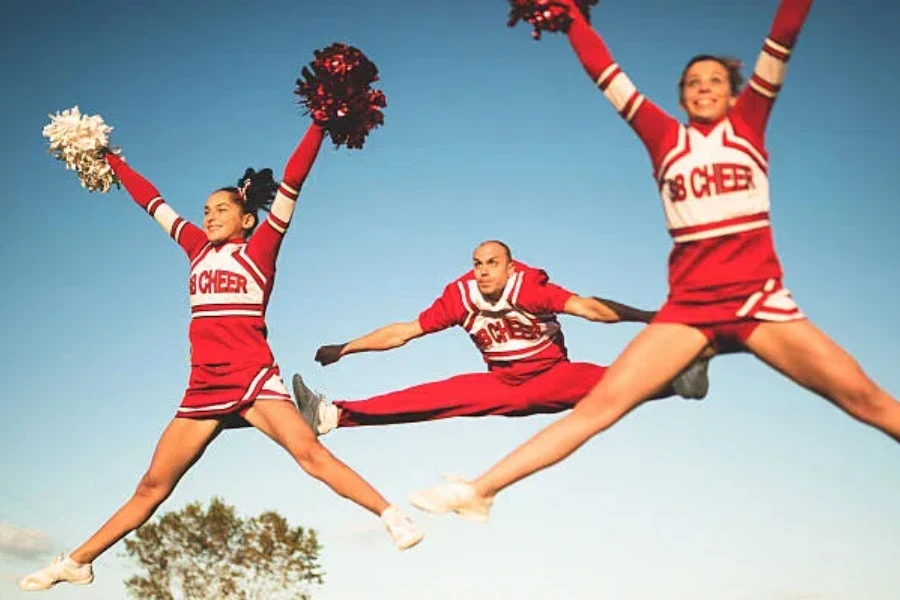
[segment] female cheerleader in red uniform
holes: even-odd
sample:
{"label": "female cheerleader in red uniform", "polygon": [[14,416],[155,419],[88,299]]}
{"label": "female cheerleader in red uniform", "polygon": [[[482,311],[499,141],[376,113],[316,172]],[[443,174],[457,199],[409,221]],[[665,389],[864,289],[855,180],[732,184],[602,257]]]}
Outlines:
{"label": "female cheerleader in red uniform", "polygon": [[[132,497],[99,530],[74,551],[20,581],[25,590],[43,590],[61,582],[85,585],[93,580],[92,562],[120,539],[147,521],[223,428],[252,425],[286,449],[306,472],[330,486],[334,491],[380,516],[400,550],[413,546],[422,539],[422,532],[368,483],[324,448],[292,403],[266,339],[265,312],[273,286],[277,255],[294,211],[297,197],[324,139],[323,127],[312,124],[286,165],[281,185],[274,183],[271,170],[247,171],[236,186],[216,190],[206,201],[202,229],[179,217],[151,184],[113,153],[105,158],[131,196],[183,248],[190,262],[189,289],[192,318],[190,326],[191,368],[189,384],[175,417],[161,436],[151,462]],[[268,215],[256,230],[259,209],[269,209]]]}
{"label": "female cheerleader in red uniform", "polygon": [[868,378],[853,358],[805,318],[782,283],[782,270],[773,245],[769,214],[768,157],[765,147],[765,128],[774,101],[782,86],[786,64],[813,0],[782,0],[752,76],[742,92],[738,65],[731,59],[707,54],[690,59],[679,80],[680,104],[689,119],[684,126],[643,96],[616,63],[601,38],[590,26],[573,0],[548,3],[551,11],[566,10],[572,20],[567,36],[582,65],[620,115],[631,125],[648,150],[662,198],[668,229],[675,243],[669,261],[669,298],[656,316],[611,365],[602,381],[565,417],[553,423],[482,476],[471,482],[454,481],[412,494],[411,501],[420,508],[434,512],[455,512],[475,519],[486,519],[493,496],[509,485],[564,458],[662,389],[711,342],[722,351],[747,350],[797,383],[825,397],[853,417],[900,440],[900,404]]}

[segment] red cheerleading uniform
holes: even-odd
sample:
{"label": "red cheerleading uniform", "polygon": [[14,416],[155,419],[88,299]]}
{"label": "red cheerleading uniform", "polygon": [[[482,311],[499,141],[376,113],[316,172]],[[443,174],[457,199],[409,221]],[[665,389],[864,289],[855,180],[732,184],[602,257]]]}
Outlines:
{"label": "red cheerleading uniform", "polygon": [[[180,217],[162,198],[155,187],[117,156],[110,154],[106,160],[134,200],[183,248],[190,262],[188,287],[192,316],[189,330],[191,372],[187,390],[176,413],[177,417],[203,418],[229,415],[242,416],[255,401],[267,399],[291,401],[268,343],[265,315],[276,273],[276,261],[283,237],[291,220],[299,191],[316,157],[323,139],[323,131],[318,125],[312,125],[286,164],[283,178],[268,215],[248,239],[235,239],[216,245],[210,243],[202,229]],[[230,425],[245,425],[244,419],[231,419]]]}
{"label": "red cheerleading uniform", "polygon": [[393,392],[363,400],[334,402],[341,410],[338,427],[418,422],[454,417],[495,415],[516,416],[557,412],[570,409],[600,381],[607,368],[589,363],[571,363],[568,359],[562,331],[556,317],[573,293],[550,282],[545,272],[514,260],[515,270],[496,303],[485,299],[478,289],[474,273],[470,271],[446,286],[442,295],[417,318],[426,335],[459,325],[467,332],[487,363],[488,372],[466,374]]}
{"label": "red cheerleading uniform", "polygon": [[786,64],[813,0],[782,0],[749,82],[726,117],[715,123],[690,122],[683,126],[639,92],[611,56],[603,40],[579,14],[567,34],[583,66],[621,116],[631,125],[648,150],[662,200],[668,230],[675,244],[669,259],[669,297],[653,322],[687,323],[701,330],[710,340],[724,347],[740,346],[761,321],[787,321],[805,318],[782,283],[782,269],[774,248],[769,211],[768,154],[765,147],[765,131],[771,108],[784,80]]}

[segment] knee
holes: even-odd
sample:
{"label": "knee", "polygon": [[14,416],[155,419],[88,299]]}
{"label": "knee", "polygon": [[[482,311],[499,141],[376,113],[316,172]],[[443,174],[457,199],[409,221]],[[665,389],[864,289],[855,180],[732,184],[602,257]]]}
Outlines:
{"label": "knee", "polygon": [[605,429],[620,419],[639,403],[639,399],[625,393],[615,394],[603,390],[595,389],[581,400],[576,406],[573,412],[579,419],[599,430]]}
{"label": "knee", "polygon": [[165,500],[171,492],[173,485],[165,479],[159,477],[151,472],[147,472],[141,479],[134,494],[134,498],[153,504],[158,504]]}
{"label": "knee", "polygon": [[329,451],[317,440],[313,440],[298,445],[290,450],[295,459],[304,471],[315,477],[322,473],[331,458]]}

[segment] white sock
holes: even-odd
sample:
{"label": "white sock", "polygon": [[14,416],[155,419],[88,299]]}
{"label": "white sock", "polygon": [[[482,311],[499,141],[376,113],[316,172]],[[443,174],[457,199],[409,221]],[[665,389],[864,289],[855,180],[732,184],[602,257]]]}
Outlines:
{"label": "white sock", "polygon": [[318,406],[319,416],[318,434],[323,435],[338,427],[339,414],[339,410],[337,406],[330,403],[323,402]]}

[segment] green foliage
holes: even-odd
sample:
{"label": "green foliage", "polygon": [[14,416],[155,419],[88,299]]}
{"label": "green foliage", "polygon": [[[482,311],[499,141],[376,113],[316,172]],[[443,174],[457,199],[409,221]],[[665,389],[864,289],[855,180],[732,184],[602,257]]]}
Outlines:
{"label": "green foliage", "polygon": [[268,511],[247,520],[238,517],[233,507],[214,497],[206,510],[196,501],[179,510],[165,513],[140,528],[124,542],[126,555],[143,571],[124,582],[130,594],[140,600],[309,600],[311,587],[322,584],[324,574],[318,562],[320,548],[315,531],[301,527],[292,528],[278,512]]}

